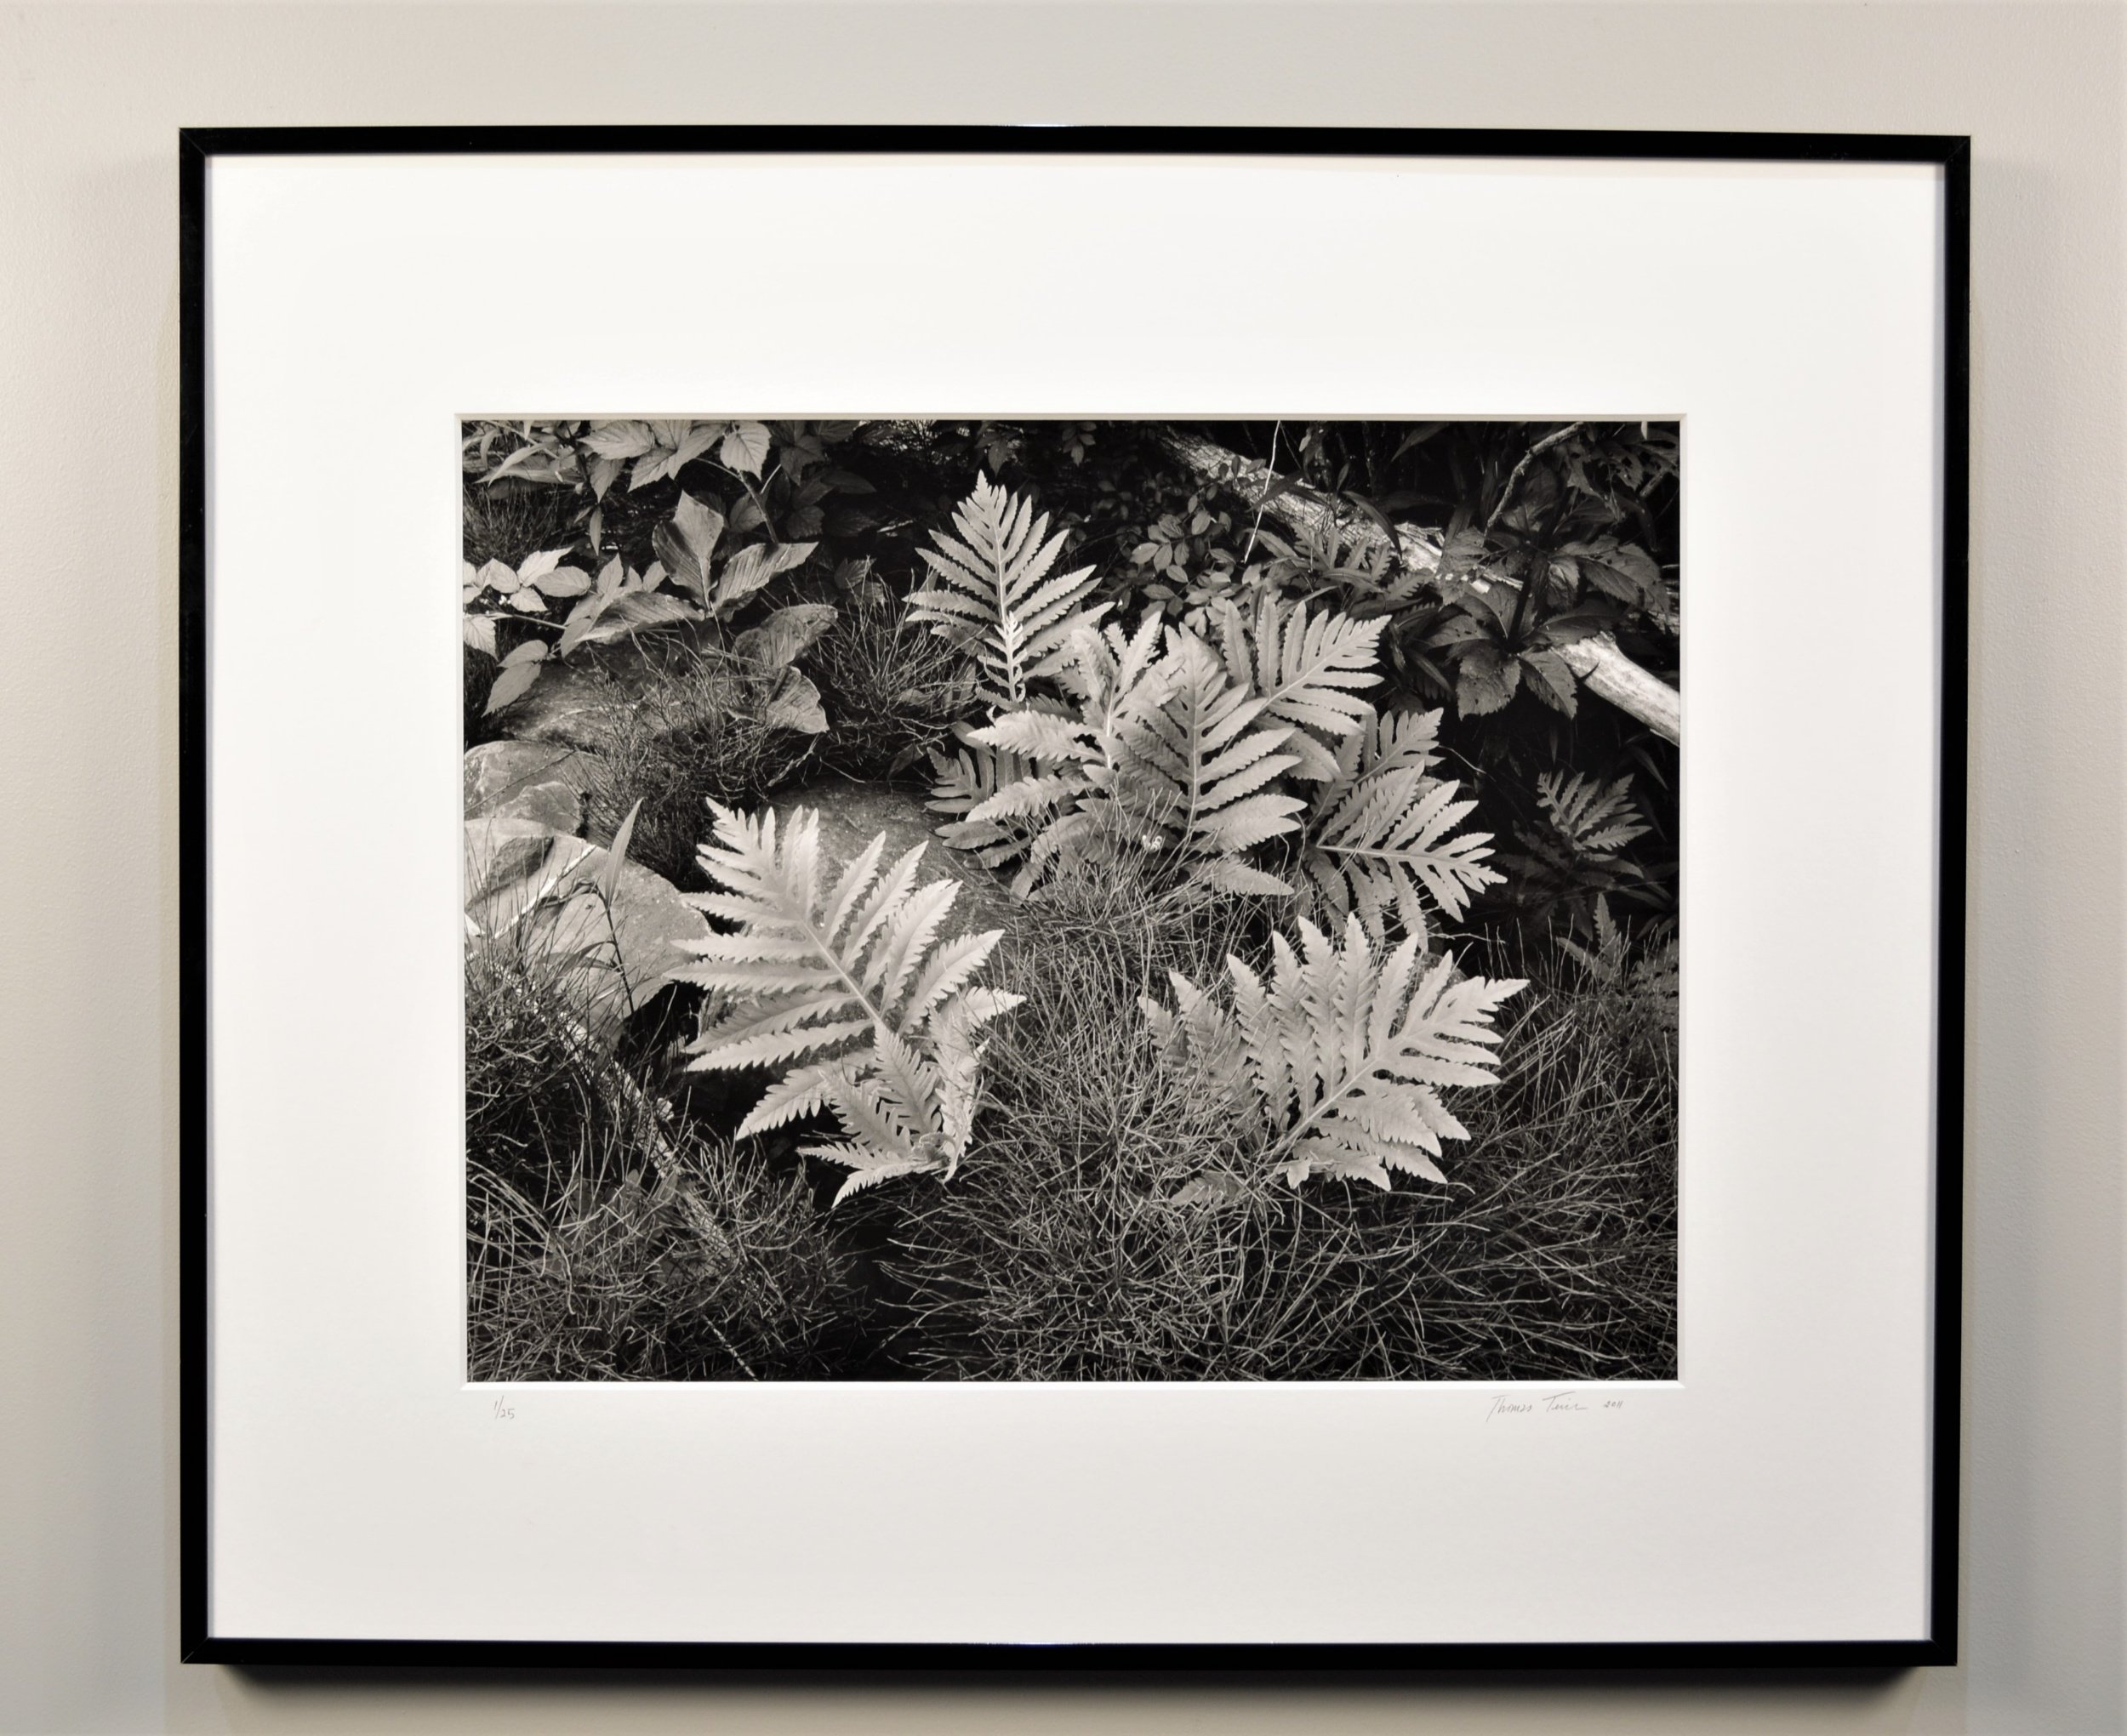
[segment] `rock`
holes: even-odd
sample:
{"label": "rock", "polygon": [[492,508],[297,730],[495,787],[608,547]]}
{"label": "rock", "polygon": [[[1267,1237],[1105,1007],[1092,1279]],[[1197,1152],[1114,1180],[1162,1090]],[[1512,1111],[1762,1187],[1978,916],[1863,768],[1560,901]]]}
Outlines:
{"label": "rock", "polygon": [[516,741],[488,742],[467,752],[464,762],[464,811],[465,819],[513,819],[535,822],[562,833],[576,833],[581,826],[583,798],[589,783],[590,761],[585,754],[557,744]]}
{"label": "rock", "polygon": [[1016,929],[1024,908],[1010,897],[1006,883],[971,854],[949,849],[934,834],[940,817],[928,811],[920,793],[884,783],[823,783],[777,796],[771,804],[782,821],[800,806],[819,813],[821,851],[838,864],[855,858],[881,832],[887,836],[882,859],[891,862],[918,843],[927,845],[918,871],[919,885],[949,876],[963,887],[955,900],[946,931],[956,933],[993,928]]}
{"label": "rock", "polygon": [[626,1016],[648,1001],[699,957],[685,943],[707,932],[705,919],[669,881],[631,860],[621,862],[609,908],[595,888],[613,859],[608,851],[529,818],[480,818],[465,826],[467,943],[470,948],[506,948],[526,958],[550,959],[588,1035],[602,1050],[611,1050]]}
{"label": "rock", "polygon": [[684,626],[644,633],[615,643],[580,646],[567,659],[551,658],[529,692],[499,714],[514,735],[527,741],[574,746],[595,750],[609,745],[647,693],[663,681],[699,665],[703,653],[704,628]]}

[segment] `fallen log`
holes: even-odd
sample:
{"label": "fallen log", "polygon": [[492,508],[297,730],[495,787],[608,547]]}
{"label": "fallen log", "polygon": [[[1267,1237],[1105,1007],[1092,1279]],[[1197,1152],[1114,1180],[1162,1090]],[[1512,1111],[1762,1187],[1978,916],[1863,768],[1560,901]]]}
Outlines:
{"label": "fallen log", "polygon": [[[1680,697],[1679,691],[1634,663],[1606,633],[1557,647],[1558,652],[1588,691],[1674,743],[1680,740]],[[1265,510],[1302,534],[1337,533],[1346,543],[1370,551],[1380,549],[1389,540],[1378,525],[1312,489],[1289,486],[1270,499]],[[1166,435],[1166,447],[1185,468],[1206,481],[1260,497],[1274,478],[1268,467],[1242,458],[1200,436],[1176,432]],[[1397,525],[1397,553],[1406,566],[1419,573],[1437,570],[1441,544],[1437,532],[1407,525]]]}

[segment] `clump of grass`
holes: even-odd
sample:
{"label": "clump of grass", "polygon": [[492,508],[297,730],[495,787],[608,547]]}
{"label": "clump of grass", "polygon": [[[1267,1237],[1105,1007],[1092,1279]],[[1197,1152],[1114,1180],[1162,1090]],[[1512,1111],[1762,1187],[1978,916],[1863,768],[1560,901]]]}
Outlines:
{"label": "clump of grass", "polygon": [[515,568],[533,553],[563,546],[579,538],[585,498],[566,487],[507,477],[489,485],[469,480],[464,489],[464,558],[477,568],[491,559],[501,561]]}
{"label": "clump of grass", "polygon": [[1174,968],[1206,976],[1252,919],[1240,900],[1157,898],[1126,874],[1064,876],[1030,902],[995,968],[999,984],[1028,998],[990,1037],[981,1138],[951,1184],[914,1187],[871,1209],[896,1212],[883,1268],[904,1319],[894,1350],[918,1375],[1006,1379],[1185,1378],[1208,1371],[1223,1314],[1246,1271],[1223,1223],[1171,1197],[1197,1173],[1232,1163],[1230,1126],[1160,1067],[1143,1034],[1136,997]]}
{"label": "clump of grass", "polygon": [[587,767],[587,836],[608,840],[636,803],[641,803],[630,854],[683,888],[704,885],[696,858],[697,845],[708,829],[707,800],[752,808],[790,782],[818,753],[817,737],[768,726],[761,720],[756,697],[738,669],[712,652],[679,658],[655,676],[636,702],[615,710],[615,722]]}
{"label": "clump of grass", "polygon": [[778,1173],[726,1144],[681,1130],[652,1154],[608,1127],[601,1141],[587,1141],[555,1193],[540,1200],[477,1165],[469,1174],[470,1353],[471,1377],[479,1380],[818,1379],[847,1362],[847,1343],[862,1333],[863,1311],[841,1252],[795,1171]]}
{"label": "clump of grass", "polygon": [[472,1378],[485,1380],[813,1378],[846,1364],[867,1317],[848,1260],[795,1168],[776,1169],[676,1118],[619,1060],[595,1046],[557,972],[499,948],[482,948],[468,966],[469,1355]]}
{"label": "clump of grass", "polygon": [[556,1187],[555,1155],[576,1150],[591,1128],[611,1117],[607,1106],[616,1081],[608,1076],[608,1063],[590,1037],[584,1009],[569,991],[567,974],[503,946],[482,946],[468,958],[465,987],[468,1153],[472,1165],[541,1195]]}
{"label": "clump of grass", "polygon": [[824,754],[838,771],[857,779],[879,778],[899,771],[949,741],[953,723],[968,712],[974,694],[971,664],[930,631],[908,623],[898,604],[861,596],[843,604],[836,624],[807,660],[823,690],[832,733]]}
{"label": "clump of grass", "polygon": [[[906,1316],[898,1352],[916,1373],[1011,1379],[1667,1379],[1675,1372],[1675,1038],[1650,1049],[1644,1018],[1583,976],[1531,989],[1507,1035],[1501,1086],[1461,1094],[1455,1107],[1473,1135],[1446,1158],[1447,1188],[1404,1182],[1390,1192],[1316,1180],[1295,1190],[1246,1172],[1223,1124],[1155,1065],[1134,1000],[1171,966],[1206,982],[1261,919],[1223,901],[1188,918],[1128,912],[1132,894],[1113,885],[1072,893],[1020,944],[1001,975],[1029,999],[991,1042],[991,1114],[956,1180],[904,1195],[889,1268]],[[1237,1172],[1236,1198],[1188,1204],[1173,1197],[1195,1175]]]}

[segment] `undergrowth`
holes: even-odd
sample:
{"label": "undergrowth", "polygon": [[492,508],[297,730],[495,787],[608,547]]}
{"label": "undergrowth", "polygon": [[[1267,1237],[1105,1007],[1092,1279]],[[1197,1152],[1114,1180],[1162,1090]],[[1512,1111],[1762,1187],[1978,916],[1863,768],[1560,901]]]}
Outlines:
{"label": "undergrowth", "polygon": [[876,779],[897,773],[947,742],[953,723],[968,710],[974,690],[962,662],[949,647],[881,602],[847,604],[810,663],[826,698],[832,727],[822,756],[838,771],[857,779]]}
{"label": "undergrowth", "polygon": [[1506,1033],[1502,1084],[1463,1106],[1471,1135],[1446,1188],[1389,1191],[1318,1181],[1298,1191],[1256,1175],[1227,1198],[1177,1200],[1191,1177],[1233,1164],[1231,1131],[1152,1062],[1126,996],[1156,970],[1212,976],[1226,948],[1213,923],[1178,941],[1164,925],[1110,911],[1110,919],[1042,927],[1000,975],[1030,999],[993,1046],[994,1131],[958,1183],[904,1201],[890,1269],[901,1289],[905,1357],[923,1375],[1014,1379],[1662,1379],[1674,1376],[1675,1146],[1673,1027],[1655,1047],[1638,1010],[1579,972],[1539,986]]}
{"label": "undergrowth", "polygon": [[[673,949],[664,989],[624,1018],[570,1001],[599,969],[510,952],[506,922],[468,936],[469,1354],[475,1379],[1666,1379],[1677,1372],[1677,1044],[1674,743],[1579,698],[1567,652],[1599,634],[1666,681],[1676,621],[1672,448],[1647,430],[1226,426],[1225,478],[1267,463],[1248,499],[1175,471],[1187,447],[1126,424],[540,424],[480,436],[487,478],[465,488],[466,738],[577,737],[582,836],[673,884],[644,892],[631,944]],[[824,811],[849,783],[899,785],[913,823],[860,858],[852,891],[759,811],[796,785]],[[1015,894],[949,919],[938,857]],[[715,803],[730,834],[704,863]]]}
{"label": "undergrowth", "polygon": [[581,1018],[536,968],[506,959],[479,964],[468,976],[469,1363],[472,1379],[528,1380],[817,1378],[842,1367],[865,1327],[865,1304],[800,1174],[709,1136],[665,1112],[620,1057],[602,1057],[583,1039]]}
{"label": "undergrowth", "polygon": [[817,737],[763,723],[738,670],[727,663],[701,656],[663,670],[624,711],[587,767],[586,813],[588,835],[608,839],[630,810],[641,804],[630,851],[631,857],[681,886],[698,890],[704,885],[696,862],[697,846],[706,834],[709,801],[752,808],[790,781],[819,752]]}
{"label": "undergrowth", "polygon": [[469,482],[464,489],[464,558],[476,568],[494,559],[514,567],[534,553],[566,545],[577,535],[578,505],[566,491],[506,477],[492,484]]}

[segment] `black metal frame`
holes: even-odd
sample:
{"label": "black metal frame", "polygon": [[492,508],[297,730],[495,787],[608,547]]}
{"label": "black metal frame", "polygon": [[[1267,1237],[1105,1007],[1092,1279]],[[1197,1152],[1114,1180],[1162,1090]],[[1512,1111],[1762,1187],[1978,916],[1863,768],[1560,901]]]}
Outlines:
{"label": "black metal frame", "polygon": [[[1956,1662],[1959,1551],[1967,738],[1970,140],[1953,135],[1588,132],[1571,130],[665,127],[185,129],[180,135],[180,1655],[186,1663],[488,1668],[600,1667],[1112,1672],[1120,1670],[1892,1669]],[[1935,1099],[1934,1366],[1929,1637],[1881,1642],[1296,1644],[625,1643],[289,1639],[215,1635],[208,1628],[208,1127],[207,1108],[206,170],[210,157],[250,155],[792,152],[927,154],[1564,158],[1909,163],[1940,167],[1946,179],[1945,303]]]}

